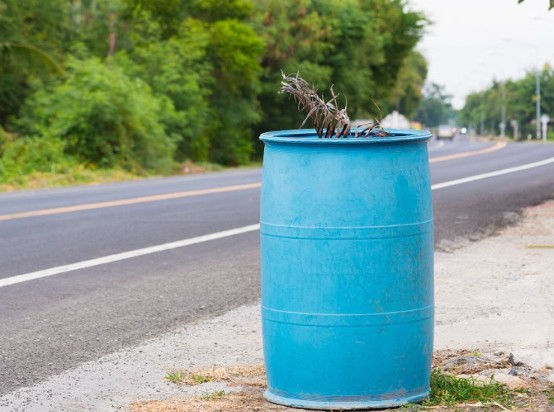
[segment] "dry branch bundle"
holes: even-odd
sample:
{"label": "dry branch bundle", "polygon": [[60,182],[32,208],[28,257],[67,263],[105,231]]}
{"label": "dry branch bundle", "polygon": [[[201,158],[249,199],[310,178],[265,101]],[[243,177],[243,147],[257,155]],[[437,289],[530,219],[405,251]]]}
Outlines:
{"label": "dry branch bundle", "polygon": [[[331,98],[327,101],[317,93],[317,89],[311,86],[297,73],[294,75],[286,75],[282,73],[283,78],[280,93],[287,93],[293,96],[298,105],[299,110],[308,112],[306,117],[300,126],[301,129],[310,118],[318,136],[328,138],[335,136],[338,138],[351,136],[351,126],[350,119],[347,113],[347,102],[345,98],[345,107],[340,109],[338,103],[338,98],[341,94],[335,94],[332,85],[330,89]],[[384,136],[390,135],[382,127],[379,121],[377,120],[367,125],[359,134],[357,130],[354,134],[355,137]]]}

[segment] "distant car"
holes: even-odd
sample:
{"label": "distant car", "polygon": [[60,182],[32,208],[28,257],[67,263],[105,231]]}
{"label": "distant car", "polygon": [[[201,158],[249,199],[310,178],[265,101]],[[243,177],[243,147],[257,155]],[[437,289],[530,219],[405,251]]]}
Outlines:
{"label": "distant car", "polygon": [[456,133],[456,128],[446,125],[442,125],[437,128],[437,131],[436,136],[437,140],[444,139],[453,140],[454,137]]}

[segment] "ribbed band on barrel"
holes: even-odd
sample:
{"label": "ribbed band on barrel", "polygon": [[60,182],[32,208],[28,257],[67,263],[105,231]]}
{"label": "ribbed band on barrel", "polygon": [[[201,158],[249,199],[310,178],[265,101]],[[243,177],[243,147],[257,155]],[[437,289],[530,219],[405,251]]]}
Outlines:
{"label": "ribbed band on barrel", "polygon": [[426,221],[407,224],[376,226],[336,227],[314,227],[283,225],[274,224],[262,221],[260,224],[260,230],[261,234],[270,236],[313,239],[339,239],[343,240],[358,239],[376,239],[412,236],[433,231],[433,220],[431,219]]}
{"label": "ribbed band on barrel", "polygon": [[432,318],[434,313],[434,305],[424,307],[405,311],[359,314],[339,314],[305,313],[276,310],[262,306],[262,318],[267,321],[301,325],[306,326],[325,326],[348,327],[375,326],[394,325],[422,321]]}
{"label": "ribbed band on barrel", "polygon": [[264,396],[268,401],[283,405],[308,409],[323,409],[342,410],[365,409],[371,408],[376,409],[394,407],[420,401],[428,397],[430,392],[429,387],[422,387],[411,391],[394,392],[381,395],[339,396],[321,396],[304,394],[300,398],[298,394],[291,394],[271,388],[265,391]]}

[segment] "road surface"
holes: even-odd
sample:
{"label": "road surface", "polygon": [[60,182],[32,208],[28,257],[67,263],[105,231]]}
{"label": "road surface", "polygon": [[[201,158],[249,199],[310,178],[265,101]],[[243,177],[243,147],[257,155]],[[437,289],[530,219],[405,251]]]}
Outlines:
{"label": "road surface", "polygon": [[[36,383],[77,365],[201,319],[211,317],[259,299],[258,221],[260,169],[248,169],[214,174],[137,181],[108,185],[0,194],[0,314],[0,395]],[[461,238],[474,238],[492,233],[497,228],[514,220],[521,208],[552,198],[554,191],[554,145],[536,143],[500,144],[472,141],[461,138],[450,142],[430,142],[430,150],[437,247],[452,247]],[[161,244],[159,250],[146,249]]]}

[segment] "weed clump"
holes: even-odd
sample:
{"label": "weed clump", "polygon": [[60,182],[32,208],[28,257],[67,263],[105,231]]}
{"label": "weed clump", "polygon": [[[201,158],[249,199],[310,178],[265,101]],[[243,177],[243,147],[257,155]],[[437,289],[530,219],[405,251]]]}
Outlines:
{"label": "weed clump", "polygon": [[423,405],[430,406],[444,405],[453,406],[462,403],[467,403],[478,402],[482,404],[499,404],[505,407],[511,406],[513,402],[513,393],[503,385],[495,381],[493,376],[488,382],[482,382],[471,377],[467,378],[463,378],[446,374],[441,369],[434,369],[431,373],[431,390],[429,400],[425,401]]}

